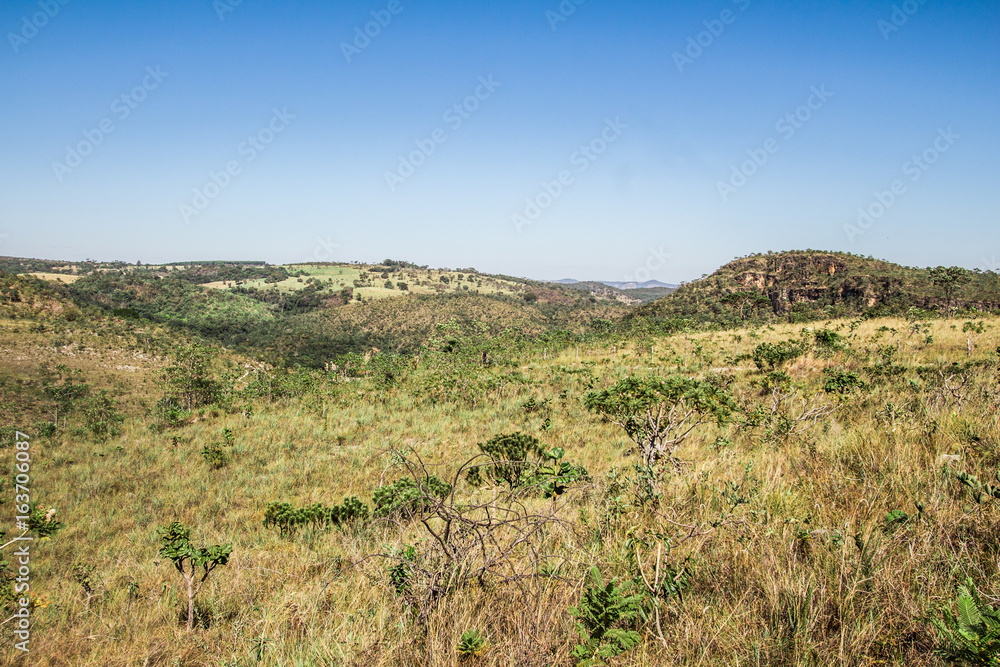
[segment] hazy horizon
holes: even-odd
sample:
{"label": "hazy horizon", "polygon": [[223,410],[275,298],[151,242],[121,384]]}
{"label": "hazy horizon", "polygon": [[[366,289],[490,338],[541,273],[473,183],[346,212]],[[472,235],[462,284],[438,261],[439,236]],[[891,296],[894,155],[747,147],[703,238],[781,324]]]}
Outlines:
{"label": "hazy horizon", "polygon": [[488,6],[384,0],[329,5],[225,0],[172,7],[40,0],[3,3],[0,18],[6,45],[0,48],[0,118],[0,256],[155,262],[253,258],[274,263],[395,259],[542,279],[685,283],[747,253],[809,248],[851,252],[911,266],[949,265],[998,270],[997,187],[1000,3],[856,2],[818,6],[738,0],[622,6],[570,0]]}

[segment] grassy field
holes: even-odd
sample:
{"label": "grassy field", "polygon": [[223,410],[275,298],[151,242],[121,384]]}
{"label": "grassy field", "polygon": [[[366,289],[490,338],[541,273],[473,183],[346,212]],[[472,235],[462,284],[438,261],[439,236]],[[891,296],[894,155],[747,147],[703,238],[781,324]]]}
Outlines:
{"label": "grassy field", "polygon": [[67,284],[71,284],[84,276],[39,272],[27,274],[27,275],[31,275],[40,279],[55,282],[61,282]]}
{"label": "grassy field", "polygon": [[[171,362],[172,342],[152,333],[66,325],[66,346],[16,320],[0,322],[4,401],[26,396],[42,362],[77,368],[97,387],[111,388],[126,419],[118,436],[95,440],[79,411],[47,437],[35,427],[46,411],[26,404],[12,425],[31,435],[32,491],[64,526],[32,547],[31,582],[34,603],[30,657],[13,650],[10,624],[2,628],[7,665],[569,665],[579,640],[570,611],[586,589],[591,565],[620,582],[670,577],[680,595],[660,591],[635,626],[639,645],[608,661],[616,665],[938,665],[932,623],[968,576],[990,600],[998,597],[998,516],[991,500],[978,503],[954,475],[959,470],[992,480],[1000,463],[998,320],[985,319],[983,333],[963,332],[964,320],[907,321],[880,319],[560,345],[496,346],[490,366],[463,362],[434,344],[419,360],[406,361],[389,381],[371,362],[358,373],[269,376],[266,368],[223,351],[213,352],[213,375],[234,377],[232,400],[186,413],[181,425],[151,431],[153,406],[167,391],[159,371]],[[738,408],[728,424],[699,426],[678,450],[679,467],[664,466],[657,498],[644,486],[626,432],[585,409],[583,397],[627,377],[681,373],[726,389]],[[305,527],[289,537],[261,525],[269,502],[337,504],[352,494],[371,506],[373,492],[416,470],[457,482],[451,511],[476,518],[495,540],[484,552],[463,551],[466,566],[493,558],[490,575],[467,581],[442,560],[442,519],[408,520],[402,517],[324,530]],[[456,474],[491,436],[528,432],[590,473],[554,499],[505,491],[503,485],[474,487]],[[197,599],[199,628],[184,629],[181,577],[158,552],[157,528],[174,521],[190,526],[195,544],[232,544],[232,559],[214,571]],[[762,372],[750,357],[760,344],[799,343],[804,353]],[[251,396],[247,384],[263,376],[273,386],[300,380],[294,396]],[[457,653],[463,631],[479,629],[486,643],[474,658]],[[228,463],[214,470],[201,452],[219,442]],[[833,373],[856,374],[843,392],[823,390]],[[311,277],[353,281],[353,274],[326,267]],[[434,581],[442,572],[460,582],[435,596]],[[470,536],[458,530],[448,543],[458,550]],[[832,345],[818,345],[817,331],[835,332]]]}
{"label": "grassy field", "polygon": [[[456,271],[408,268],[389,273],[383,278],[381,272],[368,265],[295,264],[285,267],[292,273],[301,274],[276,283],[267,283],[263,280],[251,280],[244,283],[246,287],[258,289],[275,289],[283,293],[300,290],[313,279],[326,290],[336,293],[348,287],[363,300],[376,299],[413,294],[434,294],[464,292],[487,294],[517,294],[525,291],[523,284],[476,274],[467,274]],[[235,286],[232,282],[216,281],[204,285],[211,288],[223,289]],[[407,287],[404,291],[397,285],[401,282],[406,283]],[[392,289],[385,286],[387,279],[393,284]],[[355,287],[355,281],[361,282],[365,286]]]}

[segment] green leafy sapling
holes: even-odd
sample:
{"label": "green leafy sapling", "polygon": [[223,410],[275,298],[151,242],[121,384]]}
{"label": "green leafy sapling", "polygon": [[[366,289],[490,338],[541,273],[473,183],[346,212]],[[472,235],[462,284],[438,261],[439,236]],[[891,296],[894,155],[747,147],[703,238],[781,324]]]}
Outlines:
{"label": "green leafy sapling", "polygon": [[540,488],[545,498],[552,498],[563,494],[572,483],[587,481],[590,479],[587,469],[581,465],[574,465],[561,460],[565,454],[564,448],[556,447],[545,454],[543,463],[538,466],[534,473],[532,483]]}
{"label": "green leafy sapling", "polygon": [[[177,521],[157,529],[162,545],[159,551],[159,555],[170,560],[186,582],[187,602],[187,630],[193,629],[194,617],[194,604],[195,598],[209,576],[217,567],[228,563],[232,550],[232,545],[215,545],[197,548],[190,543],[190,531]],[[200,577],[198,571],[200,567],[202,571]]]}

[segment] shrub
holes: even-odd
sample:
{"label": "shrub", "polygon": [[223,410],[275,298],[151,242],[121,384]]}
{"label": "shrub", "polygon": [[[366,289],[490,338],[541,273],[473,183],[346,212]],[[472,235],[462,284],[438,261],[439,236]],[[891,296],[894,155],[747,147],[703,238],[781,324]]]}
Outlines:
{"label": "shrub", "polygon": [[33,533],[39,538],[49,537],[65,525],[55,519],[56,509],[53,508],[43,511],[38,502],[35,502],[30,505],[30,509],[28,513],[27,527],[28,531]]}
{"label": "shrub", "polygon": [[392,353],[380,353],[372,356],[367,365],[372,382],[377,388],[386,389],[398,384],[405,379],[410,369],[410,360],[404,356]]}
{"label": "shrub", "polygon": [[412,585],[411,581],[414,574],[414,564],[416,561],[416,550],[414,546],[410,545],[405,545],[402,550],[394,551],[394,558],[398,561],[397,564],[388,568],[390,582],[397,594],[402,595],[408,595],[412,593]]}
{"label": "shrub", "polygon": [[299,509],[286,502],[272,502],[267,505],[263,523],[265,527],[277,527],[281,535],[291,535],[301,526],[310,525],[314,530],[340,526],[356,522],[365,522],[369,516],[369,508],[359,499],[353,496],[345,498],[343,505],[326,506],[316,503]]}
{"label": "shrub", "polygon": [[770,343],[760,343],[754,350],[752,354],[752,358],[758,369],[762,372],[766,370],[773,370],[785,362],[790,361],[802,355],[803,351],[802,347],[790,341],[784,341],[776,344]]}
{"label": "shrub", "polygon": [[35,423],[35,429],[39,436],[44,437],[51,437],[58,431],[58,427],[54,422],[40,421]]}
{"label": "shrub", "polygon": [[419,483],[410,477],[400,478],[390,485],[377,488],[373,491],[374,517],[387,517],[391,515],[397,515],[403,518],[410,518],[422,513],[439,499],[447,497],[451,492],[451,485],[441,480],[433,474],[423,478]]}
{"label": "shrub", "polygon": [[827,376],[823,386],[825,393],[847,394],[852,393],[857,389],[864,389],[866,385],[864,381],[860,379],[856,373],[827,368],[822,372]]}
{"label": "shrub", "polygon": [[545,454],[544,458],[549,464],[540,464],[532,474],[528,484],[532,486],[536,486],[542,491],[544,498],[550,498],[563,494],[570,485],[577,482],[588,481],[590,477],[586,468],[581,465],[575,465],[560,460],[566,452],[563,448],[555,448]]}
{"label": "shrub", "polygon": [[219,443],[214,442],[205,446],[202,450],[201,454],[210,467],[215,470],[220,469],[228,464],[228,456],[222,449]]}
{"label": "shrub", "polygon": [[165,427],[178,427],[183,425],[186,414],[178,402],[173,397],[164,397],[158,401],[154,409],[154,416],[157,422],[152,426],[153,430],[160,430]]}
{"label": "shrub", "polygon": [[844,348],[846,344],[846,340],[843,336],[836,332],[828,329],[822,329],[814,332],[814,338],[817,346],[822,349],[831,350],[835,350]]}
{"label": "shrub", "polygon": [[522,485],[522,478],[526,476],[530,469],[537,467],[537,463],[545,454],[539,440],[532,435],[520,433],[502,434],[495,436],[486,442],[478,445],[479,449],[491,459],[491,464],[470,468],[466,478],[474,487],[483,484],[483,473],[495,483],[505,483],[512,489]]}

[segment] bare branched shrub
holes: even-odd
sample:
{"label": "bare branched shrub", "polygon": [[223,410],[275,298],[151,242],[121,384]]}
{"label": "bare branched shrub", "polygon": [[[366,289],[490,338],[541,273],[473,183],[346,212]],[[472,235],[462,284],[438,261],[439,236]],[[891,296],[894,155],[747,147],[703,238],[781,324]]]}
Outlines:
{"label": "bare branched shrub", "polygon": [[[410,515],[391,515],[381,521],[401,523],[415,521],[427,537],[420,551],[412,547],[397,553],[384,553],[379,555],[395,563],[390,569],[392,583],[399,595],[414,611],[419,622],[426,625],[429,614],[442,599],[463,588],[474,584],[484,591],[513,586],[524,595],[526,604],[534,594],[526,582],[541,576],[552,576],[541,572],[552,557],[549,550],[558,540],[574,534],[574,524],[559,517],[563,502],[539,500],[536,489],[519,488],[503,491],[495,489],[493,497],[487,501],[457,502],[455,490],[461,479],[485,457],[477,456],[461,464],[451,478],[451,491],[442,497],[425,481],[434,477],[423,460],[413,451],[396,453],[416,487],[419,499],[414,505],[418,509]],[[503,464],[491,461],[488,466]]]}

